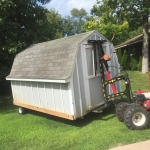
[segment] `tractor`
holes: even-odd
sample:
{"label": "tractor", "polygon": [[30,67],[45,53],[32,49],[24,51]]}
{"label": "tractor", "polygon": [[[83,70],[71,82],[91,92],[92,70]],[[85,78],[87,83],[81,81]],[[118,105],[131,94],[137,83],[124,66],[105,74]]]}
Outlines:
{"label": "tractor", "polygon": [[[116,104],[115,102],[116,108],[115,107],[116,116],[118,117],[119,121],[124,122],[129,129],[136,130],[140,130],[148,128],[150,125],[150,93],[140,89],[132,93],[129,76],[127,72],[126,71],[124,75],[116,76],[115,78],[111,78],[110,72],[108,70],[103,63],[103,68],[105,68],[104,74],[107,81],[105,79],[105,84],[110,84],[111,88],[112,88],[113,94],[111,95],[109,95],[105,98],[109,97],[116,98]],[[125,90],[121,92],[118,93],[115,87],[115,82],[120,81],[120,80],[124,80],[125,82]],[[127,97],[126,100],[118,102],[117,97],[120,96],[122,97],[124,95]],[[149,75],[149,82],[150,80],[150,73]]]}
{"label": "tractor", "polygon": [[[103,40],[97,41],[91,40],[90,43],[93,43],[94,47],[95,54],[96,56],[96,45],[98,45],[99,63],[100,71],[102,79],[103,91],[104,97],[108,103],[108,107],[112,99],[115,103],[116,107],[115,111],[117,116],[120,121],[125,123],[128,128],[134,130],[140,130],[148,128],[150,125],[150,93],[140,89],[132,93],[130,82],[130,79],[128,74],[125,70],[123,75],[117,74],[116,76],[112,78],[111,76],[111,72],[109,72],[109,67],[117,67],[115,66],[108,66],[107,60],[108,61],[109,61],[114,52],[109,56],[109,55],[104,53],[103,47],[102,44],[107,41]],[[124,79],[125,83],[125,90],[121,92],[118,92],[115,86],[115,82],[119,81]],[[114,94],[108,94],[107,91],[107,87],[109,84],[111,88],[113,93]],[[127,97],[125,101],[118,101],[118,98],[123,96],[124,95]],[[150,92],[150,73],[149,75],[149,90]],[[95,63],[94,61],[95,69],[97,66],[96,61]],[[98,109],[99,112],[102,109]]]}
{"label": "tractor", "polygon": [[116,106],[116,115],[120,121],[124,122],[129,129],[136,130],[140,130],[148,128],[150,125],[150,92],[145,92],[147,91],[141,90],[139,89],[132,94],[132,98],[133,98],[131,102],[125,101],[119,102]]}

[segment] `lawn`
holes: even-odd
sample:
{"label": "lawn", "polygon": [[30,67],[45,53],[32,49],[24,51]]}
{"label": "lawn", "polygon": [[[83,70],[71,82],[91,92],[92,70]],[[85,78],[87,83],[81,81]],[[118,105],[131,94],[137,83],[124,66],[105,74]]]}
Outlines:
{"label": "lawn", "polygon": [[[146,90],[147,92],[149,88],[148,83],[148,74],[146,74],[148,73],[144,74],[138,71],[127,71],[128,75],[129,73],[131,87],[133,92],[139,89]],[[123,81],[122,82],[122,86],[124,90],[124,85],[125,85]]]}
{"label": "lawn", "polygon": [[[115,107],[114,106],[105,110],[105,111],[99,114],[97,113],[90,113],[80,120],[72,121],[60,118],[37,112],[31,111],[24,115],[19,115],[17,107],[12,105],[12,96],[1,96],[0,99],[0,150],[63,150],[61,149],[68,150],[107,150],[110,148],[115,147],[119,145],[123,145],[150,139],[150,129],[138,131],[129,130],[124,123],[118,121],[114,111]],[[148,90],[148,85],[147,74],[142,74],[138,72],[129,71],[133,91],[140,88],[143,89]]]}

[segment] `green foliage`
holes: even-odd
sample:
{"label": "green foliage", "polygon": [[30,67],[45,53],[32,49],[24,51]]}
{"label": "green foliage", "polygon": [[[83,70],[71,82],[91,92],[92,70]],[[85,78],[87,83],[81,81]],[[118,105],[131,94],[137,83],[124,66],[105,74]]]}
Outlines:
{"label": "green foliage", "polygon": [[128,60],[128,56],[126,51],[125,49],[121,60],[121,67],[122,65],[124,69],[127,70],[129,67]]}
{"label": "green foliage", "polygon": [[[84,31],[88,31],[94,29],[99,30],[99,32],[100,32],[110,40],[112,41],[114,45],[118,44],[140,34],[142,34],[142,20],[143,10],[145,10],[145,12],[150,12],[150,3],[147,1],[143,2],[143,0],[142,1],[130,0],[125,1],[121,0],[113,1],[115,0],[97,0],[97,5],[94,5],[92,9],[91,10],[91,14],[95,16],[97,16],[94,21],[93,19],[87,21],[84,26]],[[148,5],[143,5],[147,2]],[[101,23],[101,28],[99,28],[99,26]]]}
{"label": "green foliage", "polygon": [[138,72],[139,71],[143,70],[142,69],[142,57],[140,55],[139,61],[137,65]]}
{"label": "green foliage", "polygon": [[[42,7],[35,2],[36,1],[26,0],[22,1],[16,0],[12,1],[8,0],[4,0],[0,2],[0,34],[1,32],[0,40],[0,44],[1,50],[7,51],[11,53],[15,53],[20,51],[26,47],[34,43],[40,42],[44,40],[48,40],[44,33],[48,33],[44,29],[46,26],[47,21],[46,16],[45,14],[47,10]],[[42,1],[40,2],[45,2],[43,1]]]}
{"label": "green foliage", "polygon": [[107,24],[106,24],[103,22],[101,23],[99,27],[100,27],[98,31],[104,35],[111,41],[112,41],[114,45],[117,45],[121,39],[122,40],[123,40],[128,30],[128,22],[125,21],[120,24],[119,25],[114,23],[114,24],[111,22],[110,22]]}
{"label": "green foliage", "polygon": [[99,18],[97,17],[89,17],[87,21],[85,22],[82,30],[83,32],[87,32],[93,30],[98,30],[99,28],[100,23],[99,22]]}
{"label": "green foliage", "polygon": [[118,51],[117,49],[117,54],[116,52],[118,59],[118,61],[121,65],[122,55],[120,48]]}
{"label": "green foliage", "polygon": [[133,0],[125,0],[127,1],[121,0],[108,0],[108,4],[113,10],[114,8],[114,12],[119,18],[122,17],[124,18],[125,17],[128,21],[130,28],[131,31],[135,30],[139,27],[142,26],[142,21],[143,15],[145,15],[150,12],[150,5],[149,0],[139,0],[141,1]]}
{"label": "green foliage", "polygon": [[14,57],[14,55],[9,53],[6,51],[0,51],[0,82],[3,82],[4,81],[6,76],[9,74],[11,67],[10,67],[12,64]]}
{"label": "green foliage", "polygon": [[96,17],[95,17],[94,21],[92,17],[92,20],[89,20],[85,22],[83,28],[83,32],[85,32],[93,30],[97,30],[108,39],[112,42],[113,42],[114,45],[117,45],[120,41],[124,40],[128,31],[128,22],[125,21],[120,24],[119,25],[112,22],[110,22],[106,24],[104,21],[103,17],[98,18]]}
{"label": "green foliage", "polygon": [[113,42],[114,45],[118,44],[121,41],[125,40],[128,35],[128,30],[129,26],[127,21],[125,19],[121,21],[118,20],[113,12],[114,11],[108,4],[108,0],[102,0],[101,3],[96,4],[98,5],[94,5],[91,11],[91,13],[96,16],[94,16],[88,19],[85,23],[83,29],[84,32],[89,31],[95,29],[99,31],[102,34],[108,39]]}
{"label": "green foliage", "polygon": [[52,0],[31,0],[35,3],[38,2],[44,4],[45,4],[51,1]]}
{"label": "green foliage", "polygon": [[136,70],[141,71],[142,67],[142,58],[140,55],[140,58],[137,58],[136,55],[133,55],[132,57],[128,55],[126,50],[125,49],[122,55],[121,50],[117,50],[117,52],[118,62],[119,62],[122,67],[123,65],[123,69],[128,70]]}
{"label": "green foliage", "polygon": [[55,39],[63,37],[63,32],[62,34],[63,27],[62,22],[63,24],[63,20],[60,14],[57,14],[59,13],[54,10],[56,9],[49,9],[51,10],[46,13],[46,14],[48,22],[47,27],[47,35],[48,33],[47,37],[51,37],[51,39]]}
{"label": "green foliage", "polygon": [[135,37],[141,34],[142,34],[142,27],[138,27],[136,30],[130,31],[129,38],[130,39]]}
{"label": "green foliage", "polygon": [[63,30],[62,31],[64,36],[68,36],[73,35],[75,34],[73,28],[73,21],[72,17],[68,16],[67,15],[64,19],[63,17]]}
{"label": "green foliage", "polygon": [[131,58],[130,62],[129,66],[130,64],[130,69],[133,70],[137,70],[137,67],[138,63],[136,59],[137,58],[132,57],[134,58]]}
{"label": "green foliage", "polygon": [[71,12],[71,16],[67,16],[64,18],[63,19],[63,23],[62,27],[63,25],[63,29],[62,31],[64,35],[69,35],[67,36],[72,35],[78,34],[82,32],[82,28],[86,19],[87,15],[86,9],[85,11],[82,7],[82,9],[73,8],[70,12]]}
{"label": "green foliage", "polygon": [[[127,73],[129,74],[131,87],[132,92],[133,92],[139,89],[144,89],[142,90],[148,91],[149,87],[148,82],[148,74],[147,73],[143,73],[138,71],[130,71],[132,70],[129,71],[128,69]],[[125,90],[126,86],[125,88],[125,85],[124,81],[121,81],[122,86],[122,90]],[[122,73],[124,72],[123,70]]]}
{"label": "green foliage", "polygon": [[150,4],[149,0],[125,0],[127,1],[121,0],[108,0],[108,3],[111,8],[114,9],[114,13],[118,15],[116,16],[119,16],[123,13],[127,12],[128,13],[128,17],[127,20],[131,29],[129,30],[133,31],[141,26],[142,26],[143,34],[143,45],[142,54],[145,60],[142,64],[142,71],[143,73],[148,72],[149,68],[148,67],[148,44],[149,46],[148,39],[148,23],[150,11]]}
{"label": "green foliage", "polygon": [[[4,80],[7,75],[9,74],[10,70],[14,57],[16,54],[32,44],[45,41],[56,38],[55,37],[55,33],[51,35],[52,31],[50,29],[49,21],[48,23],[46,15],[47,10],[37,3],[38,2],[45,4],[45,3],[51,1],[49,0],[22,0],[24,1],[16,0],[4,0],[0,1],[0,34],[1,32],[0,41],[0,68],[1,66],[0,73],[0,80]],[[58,35],[57,31],[56,34]]]}
{"label": "green foliage", "polygon": [[83,9],[78,10],[80,9],[74,8],[69,12],[71,12],[71,16],[75,19],[80,21],[79,22],[84,19],[86,19],[87,14],[86,10],[82,8]]}

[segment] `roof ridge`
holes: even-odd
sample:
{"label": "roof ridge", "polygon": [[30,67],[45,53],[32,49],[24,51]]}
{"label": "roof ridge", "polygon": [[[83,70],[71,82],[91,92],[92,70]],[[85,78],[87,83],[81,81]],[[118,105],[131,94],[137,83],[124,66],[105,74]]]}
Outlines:
{"label": "roof ridge", "polygon": [[47,41],[39,43],[33,44],[35,45],[49,42],[54,41],[60,40],[63,39],[67,38],[65,39],[70,38],[71,38],[75,36],[81,36],[81,35],[89,33],[90,34],[94,32],[96,30],[91,30],[93,31],[84,32],[79,34],[75,34],[70,36],[60,38]]}

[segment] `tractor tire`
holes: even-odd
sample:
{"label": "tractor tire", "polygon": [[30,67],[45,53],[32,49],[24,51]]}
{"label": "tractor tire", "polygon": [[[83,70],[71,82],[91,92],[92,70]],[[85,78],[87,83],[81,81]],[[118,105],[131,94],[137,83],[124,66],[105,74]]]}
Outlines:
{"label": "tractor tire", "polygon": [[116,116],[117,116],[119,121],[123,122],[124,120],[124,113],[128,105],[128,103],[126,102],[119,102],[116,107],[115,112],[116,112]]}
{"label": "tractor tire", "polygon": [[138,104],[131,104],[130,107],[129,105],[125,111],[124,116],[124,121],[127,127],[132,130],[140,130],[148,128],[150,125],[150,112],[148,111],[142,106]]}
{"label": "tractor tire", "polygon": [[22,107],[19,107],[18,109],[18,113],[22,115],[24,115],[26,113],[26,109]]}

